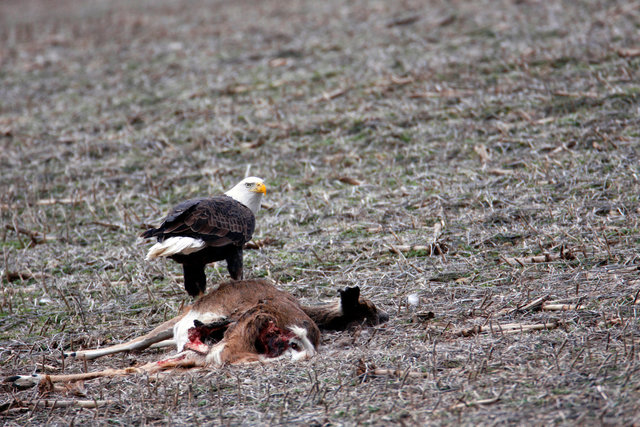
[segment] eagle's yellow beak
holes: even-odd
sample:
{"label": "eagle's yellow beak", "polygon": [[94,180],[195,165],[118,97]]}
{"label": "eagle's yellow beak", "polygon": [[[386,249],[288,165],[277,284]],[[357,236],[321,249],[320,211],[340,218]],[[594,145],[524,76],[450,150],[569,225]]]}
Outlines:
{"label": "eagle's yellow beak", "polygon": [[266,186],[262,183],[257,183],[251,191],[253,192],[260,193],[266,195]]}

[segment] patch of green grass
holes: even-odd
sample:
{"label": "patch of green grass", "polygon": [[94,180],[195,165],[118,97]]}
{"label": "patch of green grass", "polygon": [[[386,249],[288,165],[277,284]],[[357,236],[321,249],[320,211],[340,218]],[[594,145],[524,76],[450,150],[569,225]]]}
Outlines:
{"label": "patch of green grass", "polygon": [[349,227],[345,227],[340,233],[340,238],[347,238],[356,239],[362,237],[370,236],[372,233],[369,231],[367,231],[367,228],[363,226],[351,226]]}
{"label": "patch of green grass", "polygon": [[0,247],[4,250],[9,250],[14,249],[18,250],[24,248],[24,244],[21,241],[17,240],[3,240],[5,241],[0,241]]}
{"label": "patch of green grass", "polygon": [[408,258],[425,257],[430,255],[430,251],[429,251],[425,249],[420,249],[422,250],[411,250],[405,253],[405,257]]}
{"label": "patch of green grass", "polygon": [[403,132],[399,134],[398,133],[397,138],[403,142],[408,143],[409,143],[412,141],[412,137],[410,133],[406,132]]}

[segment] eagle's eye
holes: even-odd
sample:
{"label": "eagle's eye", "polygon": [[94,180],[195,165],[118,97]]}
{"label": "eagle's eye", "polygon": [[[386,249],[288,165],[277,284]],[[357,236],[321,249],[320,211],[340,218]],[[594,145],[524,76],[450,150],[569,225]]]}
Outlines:
{"label": "eagle's eye", "polygon": [[300,350],[300,346],[295,342],[291,342],[290,345],[291,349],[296,350],[294,351],[298,351]]}
{"label": "eagle's eye", "polygon": [[248,188],[252,186],[252,184],[250,183],[245,183],[245,186]]}

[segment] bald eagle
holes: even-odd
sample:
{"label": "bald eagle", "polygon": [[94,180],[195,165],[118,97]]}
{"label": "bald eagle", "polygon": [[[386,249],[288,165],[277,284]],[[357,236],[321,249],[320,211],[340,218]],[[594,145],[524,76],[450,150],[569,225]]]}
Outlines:
{"label": "bald eagle", "polygon": [[259,209],[262,197],[267,192],[262,178],[250,177],[244,179],[223,195],[210,198],[200,198],[188,200],[179,204],[172,209],[159,227],[150,229],[142,233],[140,237],[147,238],[156,237],[158,242],[150,248],[146,257],[147,260],[159,257],[168,257],[183,265],[185,289],[190,296],[196,297],[204,293],[206,288],[205,265],[212,262],[226,260],[229,273],[233,280],[241,280],[243,276],[243,247],[252,237],[255,226],[255,215]]}

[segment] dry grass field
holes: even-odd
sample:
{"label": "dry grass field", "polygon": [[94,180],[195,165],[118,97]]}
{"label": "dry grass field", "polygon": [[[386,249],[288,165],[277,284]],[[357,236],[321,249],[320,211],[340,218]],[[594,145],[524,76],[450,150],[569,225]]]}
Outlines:
{"label": "dry grass field", "polygon": [[[138,241],[137,235],[183,199],[223,192],[248,173],[265,178],[268,189],[254,239],[275,241],[245,254],[245,277],[269,277],[306,303],[332,300],[340,287],[356,285],[392,318],[384,325],[324,335],[321,353],[307,361],[94,380],[52,394],[0,385],[0,425],[45,424],[397,425],[452,424],[640,424],[640,202],[640,1],[340,1],[70,0],[7,0],[0,2],[0,375],[71,372],[128,366],[162,357],[166,350],[113,356],[86,363],[61,359],[61,351],[116,344],[152,329],[188,302],[178,263],[143,260],[149,244]],[[224,262],[207,268],[209,286],[228,278]],[[92,401],[96,407],[80,408],[78,401]]]}

